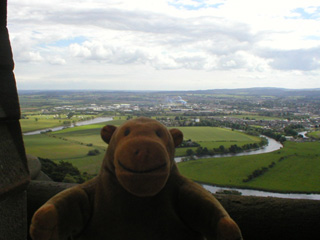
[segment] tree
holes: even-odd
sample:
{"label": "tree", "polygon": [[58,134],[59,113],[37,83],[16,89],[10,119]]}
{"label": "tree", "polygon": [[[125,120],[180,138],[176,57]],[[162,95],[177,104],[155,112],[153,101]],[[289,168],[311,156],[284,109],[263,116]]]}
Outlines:
{"label": "tree", "polygon": [[90,151],[86,154],[89,156],[93,156],[101,154],[99,153],[101,152],[97,149],[93,149],[95,150],[88,150]]}
{"label": "tree", "polygon": [[208,149],[206,148],[208,147],[204,147],[202,153],[202,155],[208,155],[209,153]]}
{"label": "tree", "polygon": [[198,156],[202,155],[203,148],[202,147],[198,147],[196,150],[196,155]]}
{"label": "tree", "polygon": [[194,155],[194,151],[191,149],[187,149],[186,152],[187,156],[191,156]]}
{"label": "tree", "polygon": [[229,149],[230,152],[233,153],[241,152],[242,150],[243,149],[236,144],[232,145],[231,145]]}
{"label": "tree", "polygon": [[58,164],[53,162],[52,160],[48,159],[39,158],[40,161],[42,165],[42,169],[41,170],[50,177],[53,181],[60,182],[75,182],[80,183],[84,182],[84,179],[81,174],[79,170],[70,163],[69,162],[61,161]]}
{"label": "tree", "polygon": [[67,115],[67,118],[70,119],[74,116],[74,113],[73,112],[69,112]]}
{"label": "tree", "polygon": [[219,152],[224,153],[226,150],[224,146],[222,145],[220,145],[219,148]]}
{"label": "tree", "polygon": [[77,182],[76,178],[68,173],[69,174],[66,174],[62,182],[69,183],[77,183]]}
{"label": "tree", "polygon": [[286,135],[291,136],[297,136],[298,134],[298,132],[294,130],[294,129],[289,126],[285,128],[284,131]]}

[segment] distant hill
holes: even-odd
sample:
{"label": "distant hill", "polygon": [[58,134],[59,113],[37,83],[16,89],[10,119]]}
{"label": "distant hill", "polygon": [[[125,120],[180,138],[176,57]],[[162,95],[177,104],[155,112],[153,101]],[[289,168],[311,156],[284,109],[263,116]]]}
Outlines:
{"label": "distant hill", "polygon": [[172,95],[197,94],[223,95],[231,95],[254,96],[264,96],[287,97],[296,97],[296,96],[320,99],[320,88],[308,89],[296,89],[274,88],[241,88],[239,89],[221,89],[201,90],[179,91],[131,91],[125,90],[121,91],[103,90],[19,90],[19,94],[23,95],[44,94],[48,94],[57,96],[67,94],[90,93],[101,93],[105,92],[109,94],[115,94],[120,95],[124,93],[136,94],[140,95],[145,94],[151,94],[158,93]]}
{"label": "distant hill", "polygon": [[190,92],[206,94],[218,94],[235,95],[239,95],[260,96],[275,96],[279,97],[284,96],[282,97],[294,96],[315,97],[320,98],[320,88],[312,89],[296,89],[274,88],[244,88],[242,89],[219,89],[196,91],[190,91]]}

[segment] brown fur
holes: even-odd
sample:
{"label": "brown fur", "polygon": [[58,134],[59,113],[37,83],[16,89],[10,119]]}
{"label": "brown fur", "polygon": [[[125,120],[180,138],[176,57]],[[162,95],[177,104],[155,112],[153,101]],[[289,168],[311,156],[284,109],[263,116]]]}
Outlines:
{"label": "brown fur", "polygon": [[99,175],[90,181],[59,193],[42,206],[34,215],[30,229],[31,235],[34,240],[45,239],[64,239],[68,236],[73,235],[78,239],[145,240],[183,240],[212,239],[237,240],[242,239],[239,228],[216,199],[199,185],[187,179],[180,175],[174,161],[174,148],[182,142],[183,134],[177,129],[168,130],[157,121],[146,118],[138,118],[127,122],[118,128],[107,125],[101,131],[101,136],[104,141],[109,144]]}

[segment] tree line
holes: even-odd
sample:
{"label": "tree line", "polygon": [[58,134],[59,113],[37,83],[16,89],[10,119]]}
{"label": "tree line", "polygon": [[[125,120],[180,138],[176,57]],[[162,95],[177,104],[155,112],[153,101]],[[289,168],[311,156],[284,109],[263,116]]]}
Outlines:
{"label": "tree line", "polygon": [[206,147],[200,147],[202,146],[197,147],[195,151],[191,149],[190,148],[186,150],[187,158],[183,160],[185,161],[189,160],[193,160],[195,156],[199,157],[204,156],[213,156],[217,154],[233,154],[240,153],[246,151],[248,151],[254,149],[258,149],[266,145],[267,145],[268,141],[267,139],[263,138],[262,139],[259,143],[253,143],[245,144],[241,146],[239,146],[236,144],[231,145],[229,148],[225,147],[226,146],[221,145],[217,148],[209,149]]}
{"label": "tree line", "polygon": [[46,158],[42,158],[38,157],[39,161],[40,161],[42,166],[41,170],[49,177],[54,181],[59,182],[78,183],[82,183],[94,177],[96,175],[89,174],[86,172],[81,173],[78,168],[72,165],[72,163],[64,161],[59,161],[59,163],[56,163],[51,160]]}

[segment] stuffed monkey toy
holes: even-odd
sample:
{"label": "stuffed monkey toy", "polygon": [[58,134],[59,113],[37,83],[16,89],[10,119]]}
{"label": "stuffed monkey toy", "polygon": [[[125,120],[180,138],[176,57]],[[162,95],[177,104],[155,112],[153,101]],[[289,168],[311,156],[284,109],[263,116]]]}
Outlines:
{"label": "stuffed monkey toy", "polygon": [[219,202],[212,195],[199,185],[180,175],[174,159],[175,148],[183,141],[183,133],[177,129],[168,129],[156,120],[145,118],[137,118],[126,122],[120,127],[108,125],[101,130],[101,137],[109,145],[105,155],[99,175],[92,180],[63,191],[54,196],[35,212],[30,228],[30,234],[33,240],[49,240],[76,239],[99,240],[197,240],[203,239],[228,240],[241,240],[242,236],[239,228]]}

